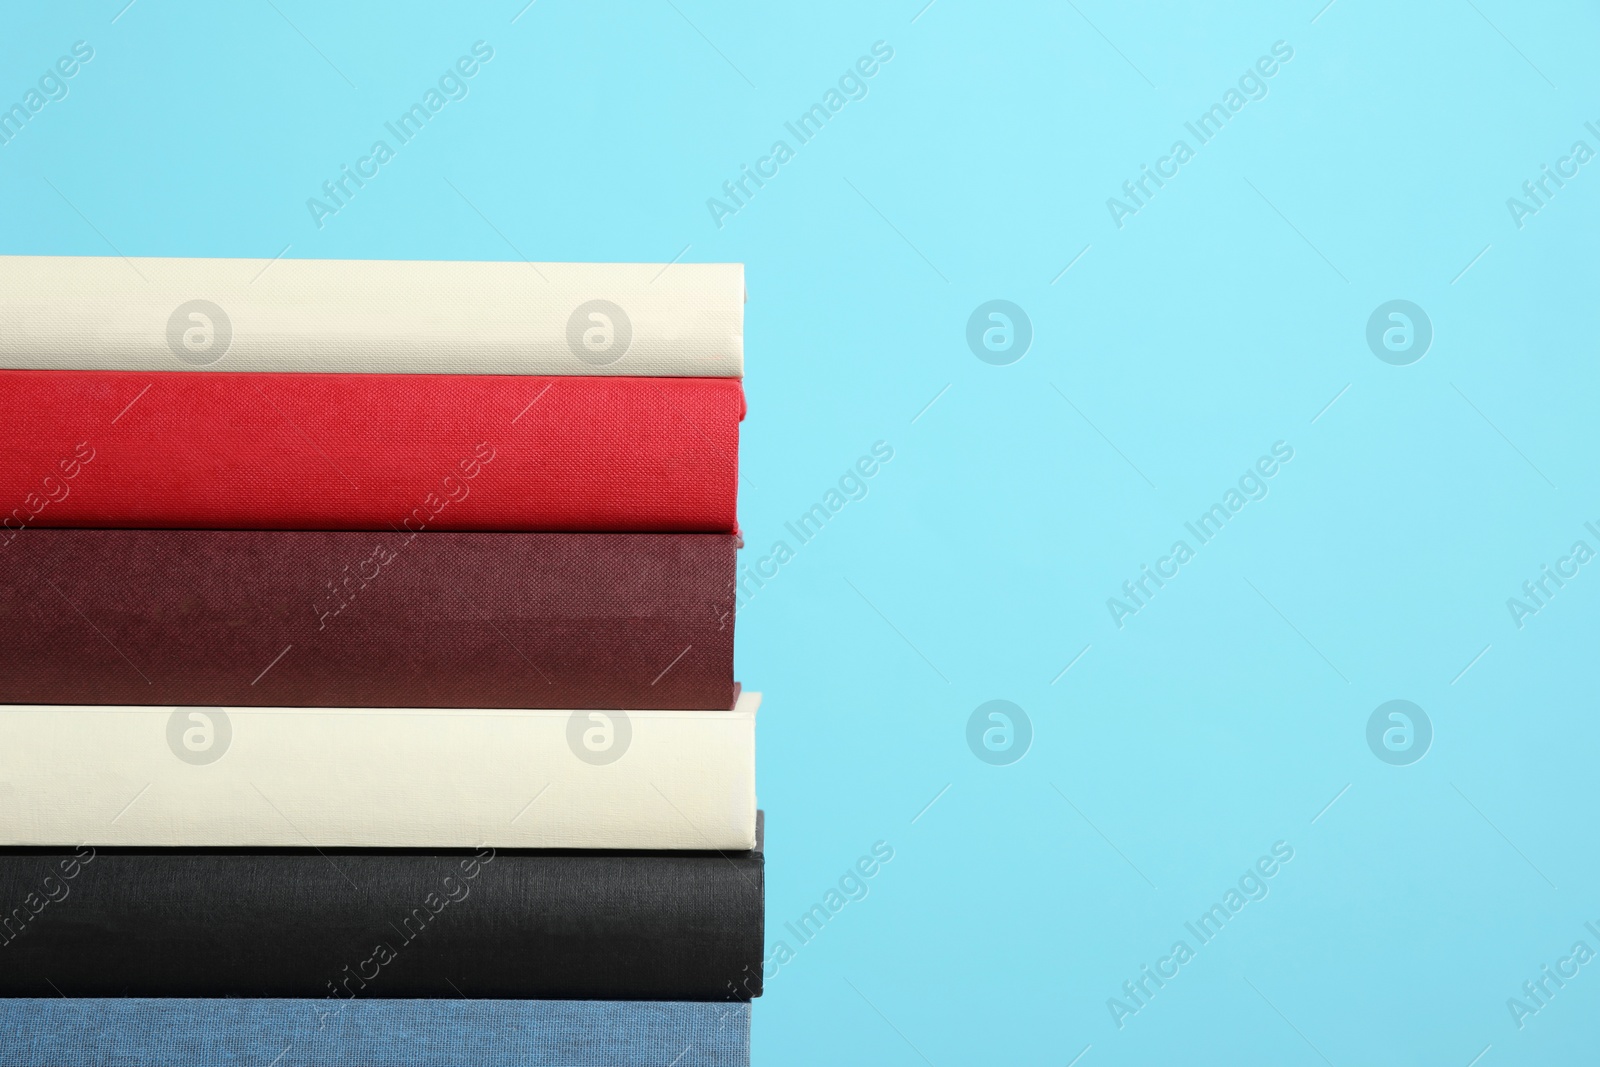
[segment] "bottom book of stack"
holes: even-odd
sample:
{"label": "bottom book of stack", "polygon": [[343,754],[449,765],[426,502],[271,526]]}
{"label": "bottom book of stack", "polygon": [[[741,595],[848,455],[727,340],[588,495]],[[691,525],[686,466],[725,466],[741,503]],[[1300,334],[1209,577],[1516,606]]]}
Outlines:
{"label": "bottom book of stack", "polygon": [[124,999],[71,1001],[53,997],[0,1000],[0,1061],[8,1065],[138,1067],[576,1067],[742,1067],[749,1063],[750,1004],[580,1000],[356,1000],[335,1005],[284,999]]}

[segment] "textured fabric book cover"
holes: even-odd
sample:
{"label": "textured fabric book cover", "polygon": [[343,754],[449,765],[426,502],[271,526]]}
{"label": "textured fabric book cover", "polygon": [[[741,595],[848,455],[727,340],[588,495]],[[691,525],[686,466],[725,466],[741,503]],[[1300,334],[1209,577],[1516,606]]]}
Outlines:
{"label": "textured fabric book cover", "polygon": [[629,849],[750,849],[756,839],[755,720],[759,694],[743,693],[734,711],[613,711],[224,708],[0,705],[0,844],[171,846],[459,847]]}
{"label": "textured fabric book cover", "polygon": [[325,997],[328,1004],[395,998],[491,999],[508,998],[740,1001],[759,995],[763,954],[763,860],[760,852],[537,852],[481,848],[474,851],[104,849],[86,844],[75,848],[0,850],[0,997]]}
{"label": "textured fabric book cover", "polygon": [[227,371],[741,377],[745,272],[740,264],[596,264],[3,256],[0,267],[0,366],[17,368]]}
{"label": "textured fabric book cover", "polygon": [[731,709],[735,695],[732,661],[736,536],[727,534],[585,534],[99,530],[27,529],[0,545],[0,703],[431,708]]}
{"label": "textured fabric book cover", "polygon": [[150,999],[140,998],[69,1000],[52,997],[0,1000],[0,1063],[13,1067],[431,1067],[747,1067],[750,1053],[750,1005],[655,1001],[419,1000]]}
{"label": "textured fabric book cover", "polygon": [[736,525],[739,423],[745,411],[742,385],[727,379],[358,374],[213,374],[0,370],[0,539],[27,527],[125,527],[129,528],[730,532]]}

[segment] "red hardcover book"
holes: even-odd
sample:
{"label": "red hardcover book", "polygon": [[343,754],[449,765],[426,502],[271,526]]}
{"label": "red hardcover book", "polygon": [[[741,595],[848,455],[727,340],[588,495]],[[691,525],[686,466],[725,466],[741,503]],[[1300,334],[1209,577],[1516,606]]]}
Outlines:
{"label": "red hardcover book", "polygon": [[453,533],[30,529],[0,547],[0,704],[726,710],[734,705],[733,631],[736,536],[727,534]]}
{"label": "red hardcover book", "polygon": [[365,374],[311,374],[5,370],[0,375],[0,535],[30,527],[455,531],[732,532],[735,528],[738,432],[745,405],[740,382],[727,379]]}

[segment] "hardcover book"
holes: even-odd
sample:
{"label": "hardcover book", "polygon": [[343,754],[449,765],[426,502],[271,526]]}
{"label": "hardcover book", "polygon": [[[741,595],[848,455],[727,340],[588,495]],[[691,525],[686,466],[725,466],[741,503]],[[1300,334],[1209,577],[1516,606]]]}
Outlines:
{"label": "hardcover book", "polygon": [[734,534],[590,534],[28,529],[0,542],[0,703],[359,708],[568,708],[672,710],[731,709],[733,705]]}
{"label": "hardcover book", "polygon": [[0,999],[0,1041],[8,1067],[338,1067],[388,1065],[428,1067],[747,1067],[750,1054],[750,1005],[660,1001],[199,999],[120,998],[73,1000],[51,997]]}
{"label": "hardcover book", "polygon": [[334,1009],[352,1002],[408,998],[742,1001],[761,994],[764,859],[758,849],[741,852],[590,851],[298,849],[258,850],[57,848],[0,850],[0,997],[228,997],[313,998]]}
{"label": "hardcover book", "polygon": [[744,278],[740,264],[601,264],[0,256],[0,367],[62,370],[221,371],[742,377]]}
{"label": "hardcover book", "polygon": [[496,375],[213,374],[0,370],[0,540],[28,527],[126,527],[221,529],[731,532],[736,526],[739,424],[745,408],[738,381],[700,378],[562,378]]}
{"label": "hardcover book", "polygon": [[63,706],[0,706],[0,845],[247,846],[648,849],[750,849],[755,841],[754,733],[759,694],[744,693],[733,711],[529,711]]}

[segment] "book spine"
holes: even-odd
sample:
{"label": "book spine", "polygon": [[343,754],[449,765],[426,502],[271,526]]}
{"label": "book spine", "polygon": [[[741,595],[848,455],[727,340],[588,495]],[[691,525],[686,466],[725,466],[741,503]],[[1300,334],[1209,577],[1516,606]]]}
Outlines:
{"label": "book spine", "polygon": [[330,1004],[406,998],[520,998],[715,1001],[759,996],[763,927],[761,853],[521,852],[482,848],[468,852],[297,849],[264,851],[94,849],[0,850],[0,997],[312,997]]}
{"label": "book spine", "polygon": [[113,1067],[211,1067],[279,1062],[302,1067],[346,1067],[351,1064],[405,1063],[411,1067],[563,1067],[580,1062],[627,1067],[748,1067],[750,1051],[750,1005],[667,1001],[435,1000],[330,1000],[139,998],[69,1001],[53,997],[0,1000],[0,1039],[11,1067],[59,1067],[63,1064],[104,1064]]}
{"label": "book spine", "polygon": [[[511,711],[0,705],[0,780],[8,784],[11,798],[0,810],[0,846],[53,845],[69,841],[98,846],[531,848],[748,849],[755,847],[754,725],[759,694],[745,693],[734,711]],[[131,803],[125,784],[136,778],[146,789]]]}
{"label": "book spine", "polygon": [[547,378],[523,376],[332,374],[210,374],[0,370],[0,547],[26,528],[53,527],[234,529],[729,532],[735,528],[742,389],[738,381],[679,378]]}
{"label": "book spine", "polygon": [[573,264],[3,256],[0,267],[0,368],[65,370],[407,373],[741,378],[744,271],[739,264]]}
{"label": "book spine", "polygon": [[0,703],[264,707],[730,709],[734,703],[732,619],[737,537],[727,534],[586,534],[27,529],[0,551]]}

